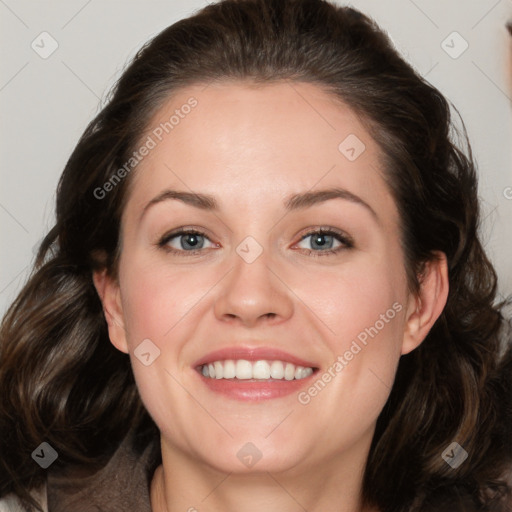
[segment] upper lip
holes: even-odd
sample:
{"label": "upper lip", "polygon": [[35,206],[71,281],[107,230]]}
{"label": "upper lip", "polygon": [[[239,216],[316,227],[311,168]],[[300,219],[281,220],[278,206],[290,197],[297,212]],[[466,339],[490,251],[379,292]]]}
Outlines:
{"label": "upper lip", "polygon": [[313,362],[300,358],[282,350],[270,347],[255,347],[233,346],[216,350],[211,352],[197,360],[193,366],[196,367],[215,362],[215,361],[232,360],[236,360],[240,359],[249,361],[266,360],[272,361],[276,360],[293,363],[298,366],[317,368],[318,366]]}

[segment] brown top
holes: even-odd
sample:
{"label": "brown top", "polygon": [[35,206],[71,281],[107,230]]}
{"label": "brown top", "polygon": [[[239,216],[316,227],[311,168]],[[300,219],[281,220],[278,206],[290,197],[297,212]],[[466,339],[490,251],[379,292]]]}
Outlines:
{"label": "brown top", "polygon": [[76,470],[76,477],[70,480],[70,471],[66,472],[65,479],[49,472],[47,482],[48,512],[126,512],[127,510],[135,512],[151,512],[150,497],[150,487],[152,478],[160,457],[160,446],[158,438],[153,441],[140,453],[134,448],[132,435],[128,435],[106,465],[99,471],[92,475],[80,475],[80,470]]}

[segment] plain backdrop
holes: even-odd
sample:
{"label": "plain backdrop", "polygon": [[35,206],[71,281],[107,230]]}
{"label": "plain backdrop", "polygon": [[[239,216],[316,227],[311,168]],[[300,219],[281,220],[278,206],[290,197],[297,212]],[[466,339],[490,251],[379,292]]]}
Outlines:
{"label": "plain backdrop", "polygon": [[[28,276],[39,241],[53,224],[56,185],[66,162],[87,124],[101,108],[104,97],[130,59],[145,42],[169,25],[206,5],[206,0],[66,0],[41,2],[34,0],[0,0],[0,106],[1,118],[0,215],[0,306],[2,314],[14,299]],[[479,189],[483,213],[482,234],[485,247],[498,272],[500,296],[512,294],[512,127],[511,116],[512,76],[512,41],[505,28],[506,20],[512,18],[512,0],[355,0],[351,5],[371,16],[386,30],[403,56],[451,101],[460,113],[466,125],[479,168]]]}

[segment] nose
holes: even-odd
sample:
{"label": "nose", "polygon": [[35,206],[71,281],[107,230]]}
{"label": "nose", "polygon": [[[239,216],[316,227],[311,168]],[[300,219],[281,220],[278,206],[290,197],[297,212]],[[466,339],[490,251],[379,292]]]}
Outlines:
{"label": "nose", "polygon": [[287,320],[293,313],[292,290],[287,286],[285,276],[280,273],[279,268],[268,256],[268,251],[264,250],[256,260],[249,263],[235,253],[233,257],[233,267],[226,277],[221,281],[222,286],[214,307],[215,315],[219,320],[228,323],[238,323],[250,328],[260,324],[278,324]]}

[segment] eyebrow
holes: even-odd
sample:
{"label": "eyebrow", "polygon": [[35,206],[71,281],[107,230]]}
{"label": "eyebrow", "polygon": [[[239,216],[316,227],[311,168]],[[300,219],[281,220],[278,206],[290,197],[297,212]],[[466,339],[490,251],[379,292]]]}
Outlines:
{"label": "eyebrow", "polygon": [[[362,206],[373,216],[375,220],[379,223],[379,218],[374,209],[366,202],[358,196],[345,189],[335,187],[327,189],[294,194],[285,199],[284,204],[285,211],[293,211],[305,209],[332,199],[343,199]],[[147,203],[143,209],[139,221],[140,222],[147,211],[156,204],[169,200],[178,200],[186,204],[202,210],[218,212],[220,209],[219,205],[215,197],[209,194],[195,193],[172,190],[165,190]]]}

